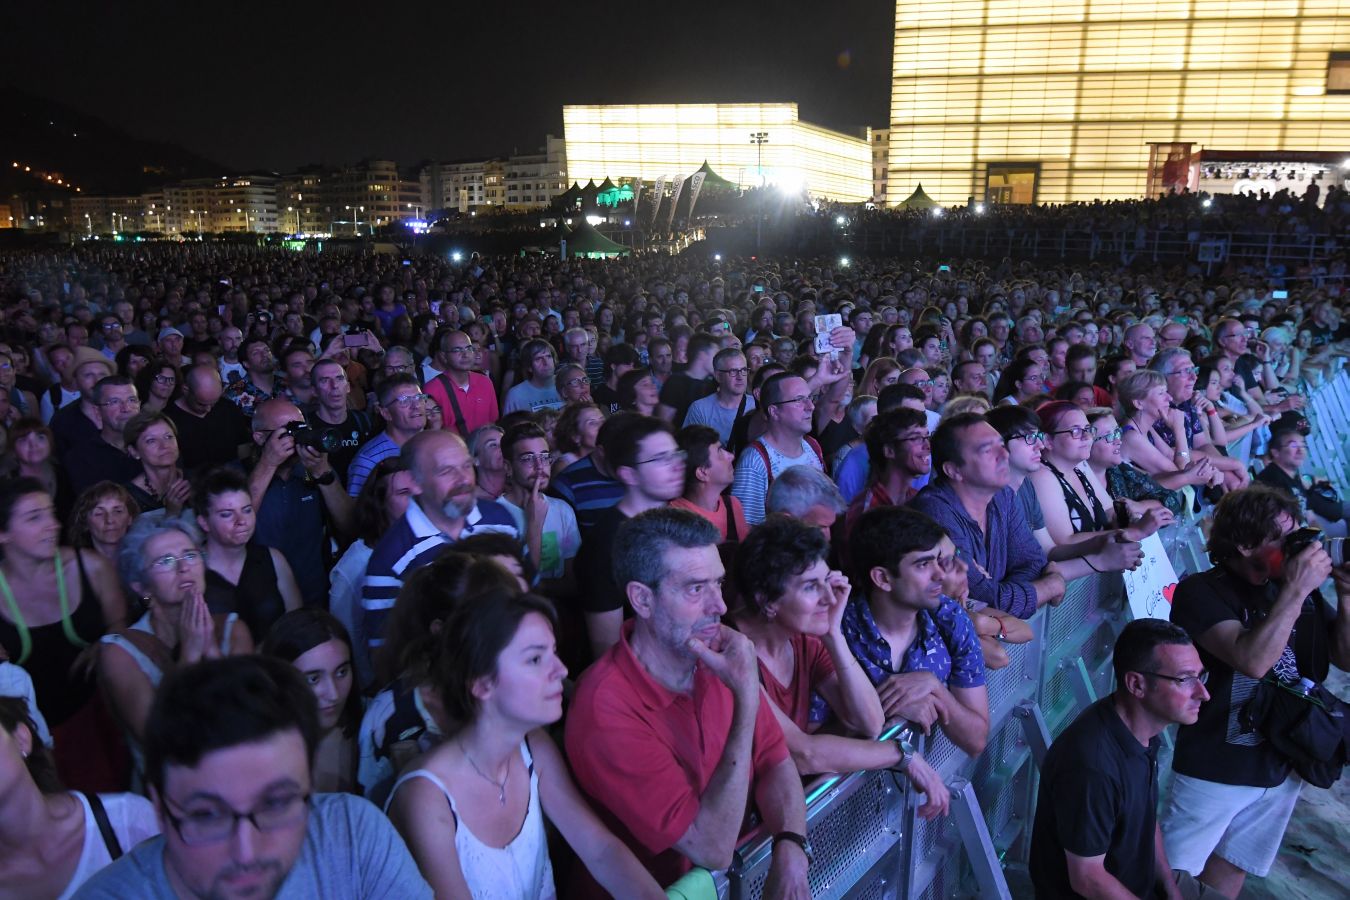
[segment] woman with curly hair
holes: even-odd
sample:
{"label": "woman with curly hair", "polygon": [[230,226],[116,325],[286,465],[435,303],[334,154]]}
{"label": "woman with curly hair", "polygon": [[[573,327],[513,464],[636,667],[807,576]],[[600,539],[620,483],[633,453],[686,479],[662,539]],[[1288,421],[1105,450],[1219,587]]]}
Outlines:
{"label": "woman with curly hair", "polygon": [[68,542],[71,547],[95,550],[115,566],[119,547],[133,520],[140,514],[140,507],[126,488],[111,481],[101,481],[85,490],[77,499],[67,527]]}
{"label": "woman with curly hair", "polygon": [[604,417],[598,405],[588,402],[570,404],[564,408],[558,420],[554,434],[558,457],[553,464],[552,471],[554,475],[573,463],[590,455],[596,448],[596,439]]}

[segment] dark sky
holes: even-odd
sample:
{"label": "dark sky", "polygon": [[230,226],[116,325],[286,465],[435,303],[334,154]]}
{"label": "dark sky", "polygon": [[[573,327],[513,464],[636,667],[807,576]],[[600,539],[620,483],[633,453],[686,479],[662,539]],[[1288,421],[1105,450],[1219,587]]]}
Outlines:
{"label": "dark sky", "polygon": [[343,163],[370,156],[407,163],[532,151],[549,131],[562,137],[561,108],[565,103],[796,100],[803,119],[832,127],[885,126],[888,110],[894,4],[883,0],[694,1],[668,4],[647,0],[465,3],[364,3],[348,14],[339,3],[182,1],[172,2],[71,3],[64,0],[10,0],[0,10],[4,62],[0,82],[61,101],[141,138],[171,141],[232,168],[288,170],[308,162]]}

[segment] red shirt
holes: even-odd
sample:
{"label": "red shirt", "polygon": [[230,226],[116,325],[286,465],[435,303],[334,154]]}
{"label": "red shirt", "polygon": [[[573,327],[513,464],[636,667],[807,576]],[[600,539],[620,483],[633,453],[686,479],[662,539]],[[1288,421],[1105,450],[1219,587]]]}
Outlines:
{"label": "red shirt", "polygon": [[[695,821],[702,795],[720,762],[732,721],[734,700],[730,689],[701,664],[696,670],[691,694],[673,693],[656,681],[635,656],[628,641],[635,621],[625,622],[619,641],[582,674],[565,725],[565,748],[576,781],[610,829],[628,845],[661,885],[671,884],[692,867],[688,859],[672,848]],[[786,742],[769,706],[759,703],[753,739],[750,797],[753,803],[754,781],[788,758]]]}
{"label": "red shirt", "polygon": [[[724,495],[719,498],[717,510],[710,511],[684,498],[680,498],[670,501],[669,506],[694,512],[707,519],[718,528],[721,541],[725,542],[729,540],[736,542],[743,540],[750,530],[745,518],[743,508],[739,499],[730,495]],[[727,506],[729,502],[736,529],[736,537],[729,537],[728,532]]]}
{"label": "red shirt", "polygon": [[798,634],[792,640],[795,662],[792,678],[788,684],[780,683],[761,661],[759,665],[760,681],[769,699],[804,733],[810,733],[810,717],[812,692],[819,685],[830,678],[835,672],[834,664],[821,639],[812,635]]}
{"label": "red shirt", "polygon": [[[499,410],[496,392],[490,379],[478,372],[471,372],[467,390],[456,387],[456,399],[464,420],[464,429],[462,434],[465,438],[480,426],[496,422],[499,416]],[[455,411],[444,384],[452,377],[447,375],[432,380],[425,385],[424,392],[441,407],[445,430],[457,431]]]}

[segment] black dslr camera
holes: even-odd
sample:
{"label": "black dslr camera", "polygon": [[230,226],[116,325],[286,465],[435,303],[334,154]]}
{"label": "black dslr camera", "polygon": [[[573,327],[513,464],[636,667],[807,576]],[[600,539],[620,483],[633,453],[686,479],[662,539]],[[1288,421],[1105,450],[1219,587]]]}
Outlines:
{"label": "black dslr camera", "polygon": [[1345,538],[1327,538],[1320,528],[1311,525],[1298,528],[1285,537],[1283,544],[1284,559],[1289,559],[1306,549],[1312,543],[1320,541],[1323,545],[1335,566],[1342,566],[1345,562]]}
{"label": "black dslr camera", "polygon": [[289,422],[285,427],[286,432],[290,435],[298,446],[309,447],[317,451],[327,453],[336,449],[339,443],[337,436],[330,430],[318,431],[307,423],[302,421]]}

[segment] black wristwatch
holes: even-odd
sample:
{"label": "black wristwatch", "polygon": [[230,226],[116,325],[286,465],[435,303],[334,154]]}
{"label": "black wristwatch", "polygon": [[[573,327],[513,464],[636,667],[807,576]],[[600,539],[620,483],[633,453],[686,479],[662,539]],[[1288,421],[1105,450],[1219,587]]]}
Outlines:
{"label": "black wristwatch", "polygon": [[332,485],[336,480],[336,473],[335,469],[330,469],[324,475],[317,477],[310,477],[309,481],[311,485],[322,486]]}
{"label": "black wristwatch", "polygon": [[809,864],[814,861],[814,853],[812,845],[806,836],[795,832],[785,831],[776,833],[773,837],[772,842],[775,851],[778,844],[783,841],[787,841],[798,845],[803,851]]}

